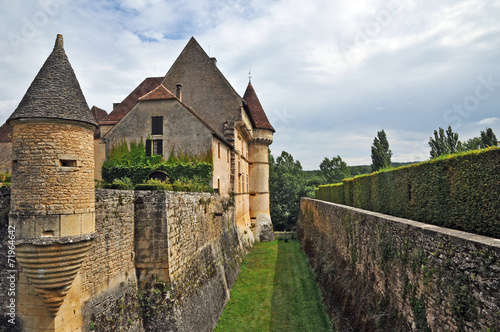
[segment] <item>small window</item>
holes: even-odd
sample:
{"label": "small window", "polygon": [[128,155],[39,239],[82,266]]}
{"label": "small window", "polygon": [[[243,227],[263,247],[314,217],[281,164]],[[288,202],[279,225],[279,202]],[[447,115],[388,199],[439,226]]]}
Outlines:
{"label": "small window", "polygon": [[163,116],[156,116],[152,117],[152,130],[151,128],[152,135],[162,135],[163,133]]}
{"label": "small window", "polygon": [[77,163],[76,160],[65,160],[61,159],[60,162],[60,166],[63,167],[77,167]]}
{"label": "small window", "polygon": [[218,157],[220,160],[221,156],[221,145],[219,141],[218,143]]}
{"label": "small window", "polygon": [[228,147],[227,152],[227,163],[231,162],[230,161],[230,151]]}
{"label": "small window", "polygon": [[151,157],[149,156],[156,155],[163,155],[163,140],[159,139],[160,140],[146,140],[146,147],[145,145],[146,152],[146,156]]}

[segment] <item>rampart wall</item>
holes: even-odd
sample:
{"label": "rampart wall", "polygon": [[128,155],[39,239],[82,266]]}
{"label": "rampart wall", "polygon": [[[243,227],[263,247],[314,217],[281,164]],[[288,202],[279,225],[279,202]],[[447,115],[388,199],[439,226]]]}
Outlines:
{"label": "rampart wall", "polygon": [[500,325],[500,240],[449,229],[318,200],[302,198],[298,232],[299,238],[318,279],[329,315],[340,325],[365,330],[399,331],[403,330],[434,331],[483,331],[492,330]]}
{"label": "rampart wall", "polygon": [[7,216],[10,199],[9,191],[1,190],[0,201],[2,246],[0,252],[1,283],[0,294],[1,309],[0,331],[111,331],[212,331],[229,297],[229,291],[237,275],[241,258],[249,248],[241,246],[235,224],[233,203],[230,197],[213,194],[153,191],[96,190],[96,235],[91,248],[62,305],[55,318],[51,316],[18,264],[16,299],[16,325],[9,324],[5,315],[8,298],[6,288],[6,255]]}

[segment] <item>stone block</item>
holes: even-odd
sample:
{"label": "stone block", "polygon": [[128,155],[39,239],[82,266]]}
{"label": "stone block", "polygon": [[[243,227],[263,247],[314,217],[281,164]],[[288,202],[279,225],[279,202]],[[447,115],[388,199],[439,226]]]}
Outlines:
{"label": "stone block", "polygon": [[82,214],[82,234],[87,234],[95,232],[95,214],[92,212],[88,213]]}
{"label": "stone block", "polygon": [[35,232],[37,237],[56,237],[61,236],[60,223],[60,215],[51,215],[49,216],[37,216],[35,219]]}
{"label": "stone block", "polygon": [[60,218],[60,222],[61,236],[68,236],[81,235],[82,233],[82,215],[80,214],[70,214],[66,215],[61,215]]}

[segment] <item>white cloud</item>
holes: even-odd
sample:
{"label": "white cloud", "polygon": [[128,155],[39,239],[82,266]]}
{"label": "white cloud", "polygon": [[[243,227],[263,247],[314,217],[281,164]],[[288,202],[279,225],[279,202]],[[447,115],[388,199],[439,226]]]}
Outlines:
{"label": "white cloud", "polygon": [[482,126],[485,125],[490,125],[494,124],[498,122],[499,118],[485,118],[478,122],[477,124]]}
{"label": "white cloud", "polygon": [[[205,50],[218,59],[218,66],[237,91],[242,94],[248,80],[248,68],[252,70],[252,81],[262,104],[278,130],[271,151],[287,150],[307,168],[317,168],[323,158],[339,155],[350,163],[370,163],[370,147],[377,130],[385,129],[396,161],[412,160],[428,154],[427,141],[433,130],[451,124],[445,116],[447,110],[464,103],[465,98],[473,94],[479,78],[492,75],[494,82],[500,81],[500,22],[500,2],[473,0],[416,1],[376,0],[343,1],[253,0],[244,2],[233,0],[217,1],[202,0],[180,1],[144,0],[71,2],[66,0],[0,1],[3,10],[0,22],[0,78],[0,100],[17,101],[0,108],[0,123],[5,120],[21,98],[50,52],[57,33],[64,33],[66,51],[79,80],[88,103],[110,110],[112,103],[120,101],[146,77],[164,75],[191,36],[195,36]],[[478,135],[468,124],[489,125],[488,119],[497,119],[500,91],[494,91],[473,110],[460,117],[462,127],[452,126],[456,131],[467,130],[466,135]]]}

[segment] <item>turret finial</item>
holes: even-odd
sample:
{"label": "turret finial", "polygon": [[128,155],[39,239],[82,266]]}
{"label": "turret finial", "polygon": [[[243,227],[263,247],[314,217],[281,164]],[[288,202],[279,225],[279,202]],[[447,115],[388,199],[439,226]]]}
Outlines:
{"label": "turret finial", "polygon": [[61,34],[57,34],[57,38],[56,39],[54,48],[64,48],[63,35]]}

